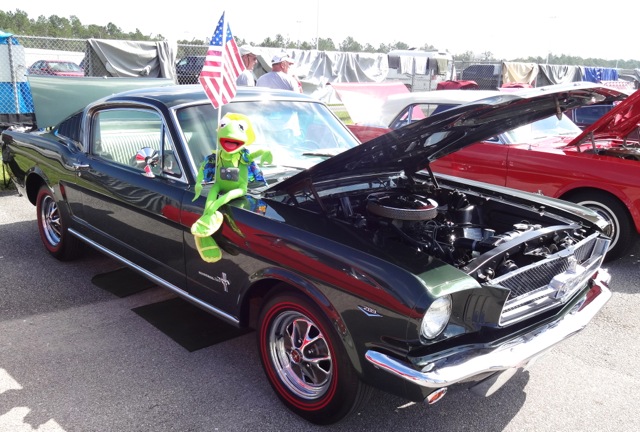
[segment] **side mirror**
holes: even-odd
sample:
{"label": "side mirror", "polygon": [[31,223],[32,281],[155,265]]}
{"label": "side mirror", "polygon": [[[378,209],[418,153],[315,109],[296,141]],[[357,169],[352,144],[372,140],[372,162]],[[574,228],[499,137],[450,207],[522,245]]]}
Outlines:
{"label": "side mirror", "polygon": [[141,149],[136,153],[135,158],[135,166],[144,170],[143,175],[150,178],[154,178],[155,176],[152,171],[152,168],[157,166],[159,162],[159,152],[156,150],[149,147],[146,147]]}

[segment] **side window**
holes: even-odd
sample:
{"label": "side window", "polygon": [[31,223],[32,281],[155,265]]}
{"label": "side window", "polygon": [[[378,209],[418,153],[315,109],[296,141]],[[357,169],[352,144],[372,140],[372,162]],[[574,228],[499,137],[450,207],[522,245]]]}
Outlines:
{"label": "side window", "polygon": [[412,108],[413,107],[410,107],[403,109],[395,119],[390,125],[391,130],[392,129],[397,129],[409,124],[410,115]]}
{"label": "side window", "polygon": [[[182,173],[177,160],[171,140],[158,113],[152,110],[125,108],[114,108],[101,111],[93,115],[92,126],[92,140],[91,153],[100,158],[147,173],[151,172],[155,175],[163,174],[175,177],[181,177]],[[141,150],[147,157],[136,157]]]}
{"label": "side window", "polygon": [[432,104],[418,104],[414,105],[411,105],[405,108],[392,123],[390,126],[391,129],[397,129],[404,126],[409,124],[423,119],[431,115],[436,107],[436,105]]}

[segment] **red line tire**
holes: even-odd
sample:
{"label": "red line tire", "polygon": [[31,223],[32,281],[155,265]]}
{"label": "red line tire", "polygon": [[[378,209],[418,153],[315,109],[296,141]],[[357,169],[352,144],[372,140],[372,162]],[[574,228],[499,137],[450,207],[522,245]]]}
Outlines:
{"label": "red line tire", "polygon": [[263,368],[271,385],[282,402],[291,410],[303,418],[315,424],[332,424],[342,419],[365,403],[370,394],[370,388],[361,382],[350,362],[343,346],[330,322],[317,306],[298,293],[280,293],[267,300],[261,311],[258,326],[258,348]]}

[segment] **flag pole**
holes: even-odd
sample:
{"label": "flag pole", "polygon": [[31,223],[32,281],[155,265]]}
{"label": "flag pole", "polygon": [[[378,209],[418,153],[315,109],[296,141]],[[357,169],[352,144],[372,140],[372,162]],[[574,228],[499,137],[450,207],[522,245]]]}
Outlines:
{"label": "flag pole", "polygon": [[[226,11],[223,11],[223,16],[222,33],[223,41],[226,39],[227,29]],[[220,127],[221,115],[223,104],[222,104],[218,107],[217,114],[217,128],[219,128]],[[216,149],[218,144],[218,140],[216,138]],[[223,52],[224,54],[224,49]]]}

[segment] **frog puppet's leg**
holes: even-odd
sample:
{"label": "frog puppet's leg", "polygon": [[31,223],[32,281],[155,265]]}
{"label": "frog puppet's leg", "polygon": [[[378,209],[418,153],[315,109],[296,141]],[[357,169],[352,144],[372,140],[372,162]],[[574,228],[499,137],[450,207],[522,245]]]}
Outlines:
{"label": "frog puppet's leg", "polygon": [[[221,251],[212,236],[220,227],[223,220],[223,215],[217,210],[223,205],[234,199],[238,198],[246,194],[246,191],[242,189],[233,189],[228,192],[219,196],[214,200],[207,200],[203,214],[191,227],[191,233],[194,235],[197,249],[202,259],[207,262],[217,262],[221,257]],[[210,193],[209,197],[215,196]]]}
{"label": "frog puppet's leg", "polygon": [[196,247],[202,259],[206,262],[214,263],[220,260],[222,256],[221,250],[215,241],[212,236],[206,237],[200,237],[194,236]]}

